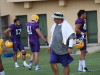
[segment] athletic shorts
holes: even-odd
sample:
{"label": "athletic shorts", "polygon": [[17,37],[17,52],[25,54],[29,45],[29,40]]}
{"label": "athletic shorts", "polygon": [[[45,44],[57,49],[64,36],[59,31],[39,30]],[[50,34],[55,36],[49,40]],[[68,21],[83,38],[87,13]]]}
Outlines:
{"label": "athletic shorts", "polygon": [[13,44],[13,50],[14,52],[18,52],[18,50],[23,51],[25,50],[23,44],[19,41],[14,41]]}
{"label": "athletic shorts", "polygon": [[80,49],[80,51],[87,50],[87,48],[86,39],[83,39],[84,45],[84,47]]}
{"label": "athletic shorts", "polygon": [[39,42],[30,42],[29,41],[30,45],[31,52],[39,52],[40,50],[40,46]]}
{"label": "athletic shorts", "polygon": [[56,54],[53,50],[50,54],[50,64],[51,64],[61,63],[63,65],[61,66],[66,66],[72,62],[73,60],[73,58],[69,55],[71,54],[60,55]]}

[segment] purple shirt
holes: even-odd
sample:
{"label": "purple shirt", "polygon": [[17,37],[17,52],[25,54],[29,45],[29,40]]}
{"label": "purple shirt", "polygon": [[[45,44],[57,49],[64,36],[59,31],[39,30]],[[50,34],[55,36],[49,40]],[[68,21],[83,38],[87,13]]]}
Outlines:
{"label": "purple shirt", "polygon": [[[75,22],[75,24],[81,23],[83,25],[80,27],[80,31],[84,33],[85,32],[87,32],[86,25],[85,21],[82,19],[77,19]],[[75,35],[78,37],[76,38],[79,38],[83,35],[80,34]],[[86,36],[85,35],[85,37],[86,37]]]}
{"label": "purple shirt", "polygon": [[16,26],[13,24],[12,24],[7,27],[11,29],[11,31],[12,41],[20,41],[21,37],[20,39],[21,28],[22,30],[22,25],[21,24],[18,26]]}
{"label": "purple shirt", "polygon": [[32,23],[28,22],[26,25],[29,38],[30,43],[31,42],[35,42],[39,41],[39,37],[35,29],[38,28],[39,28],[39,24],[37,23]]}

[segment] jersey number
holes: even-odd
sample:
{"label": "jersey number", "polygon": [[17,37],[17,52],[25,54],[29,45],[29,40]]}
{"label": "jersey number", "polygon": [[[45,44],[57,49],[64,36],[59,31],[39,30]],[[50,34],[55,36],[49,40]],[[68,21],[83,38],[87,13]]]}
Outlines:
{"label": "jersey number", "polygon": [[31,26],[27,26],[27,30],[28,34],[32,34]]}
{"label": "jersey number", "polygon": [[21,29],[16,29],[16,35],[19,35],[21,33]]}

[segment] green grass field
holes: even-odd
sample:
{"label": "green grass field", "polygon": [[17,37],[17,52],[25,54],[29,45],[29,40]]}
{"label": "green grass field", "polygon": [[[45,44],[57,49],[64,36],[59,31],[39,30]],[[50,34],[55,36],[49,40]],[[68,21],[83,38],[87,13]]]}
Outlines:
{"label": "green grass field", "polygon": [[[3,64],[5,69],[6,75],[54,75],[51,69],[49,62],[49,55],[47,51],[47,49],[41,49],[40,55],[39,60],[40,58],[40,67],[44,69],[40,71],[35,71],[34,68],[35,63],[34,65],[33,63],[33,68],[30,72],[28,69],[29,68],[26,68],[22,67],[22,62],[21,58],[18,58],[18,62],[20,66],[20,68],[15,68],[14,65],[13,58],[2,58]],[[71,70],[70,75],[100,75],[100,52],[96,52],[98,53],[91,54],[87,54],[86,59],[87,57],[87,61],[86,64],[87,62],[87,67],[91,70],[93,71],[91,72],[87,72],[89,73],[83,72],[79,72],[77,71],[78,63],[79,55],[72,55],[73,58],[74,56],[74,61],[70,64],[70,68]],[[60,75],[63,75],[63,68],[60,63],[59,66]],[[27,59],[27,63],[29,63],[29,56]],[[27,52],[29,52],[28,50]]]}

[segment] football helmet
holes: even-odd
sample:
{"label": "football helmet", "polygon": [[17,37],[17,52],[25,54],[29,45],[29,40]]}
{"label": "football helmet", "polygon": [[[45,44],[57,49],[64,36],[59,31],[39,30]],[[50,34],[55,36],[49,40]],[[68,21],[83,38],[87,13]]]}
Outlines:
{"label": "football helmet", "polygon": [[2,39],[0,39],[0,46],[4,46],[4,40]]}
{"label": "football helmet", "polygon": [[2,54],[2,52],[4,44],[4,40],[2,39],[0,39],[0,54]]}
{"label": "football helmet", "polygon": [[7,48],[12,48],[13,46],[13,42],[12,42],[8,40],[5,42],[6,49]]}
{"label": "football helmet", "polygon": [[74,47],[80,49],[84,47],[84,42],[82,40],[78,39],[76,39],[75,42],[74,46],[76,46]]}
{"label": "football helmet", "polygon": [[39,20],[39,16],[37,15],[32,15],[31,18],[31,20],[35,20],[37,23]]}

